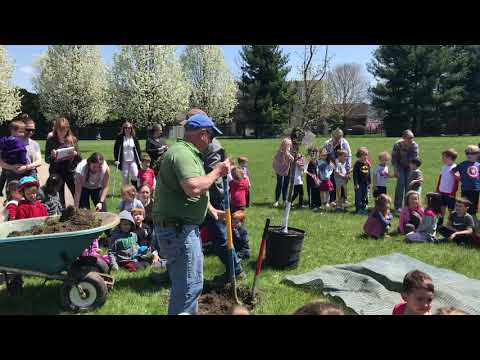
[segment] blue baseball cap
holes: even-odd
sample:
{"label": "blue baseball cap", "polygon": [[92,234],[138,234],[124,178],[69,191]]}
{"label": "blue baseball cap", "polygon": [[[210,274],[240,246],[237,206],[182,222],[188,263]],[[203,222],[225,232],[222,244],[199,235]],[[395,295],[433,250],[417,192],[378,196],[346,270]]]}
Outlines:
{"label": "blue baseball cap", "polygon": [[186,121],[185,126],[186,130],[190,129],[192,130],[204,128],[211,128],[214,132],[214,136],[222,135],[223,134],[215,125],[211,118],[204,114],[196,114],[191,117]]}

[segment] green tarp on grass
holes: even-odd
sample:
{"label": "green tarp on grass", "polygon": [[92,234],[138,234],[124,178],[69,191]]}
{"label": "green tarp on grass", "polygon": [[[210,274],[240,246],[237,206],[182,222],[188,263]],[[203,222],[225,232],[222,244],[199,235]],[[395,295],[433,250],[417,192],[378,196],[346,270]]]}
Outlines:
{"label": "green tarp on grass", "polygon": [[390,315],[395,304],[402,302],[400,295],[403,279],[406,273],[412,270],[419,270],[427,273],[432,277],[435,288],[435,297],[433,303],[433,313],[439,308],[452,306],[463,310],[470,314],[480,314],[480,280],[472,279],[453,271],[432,266],[410,257],[399,253],[393,253],[389,255],[371,258],[356,264],[346,264],[330,266],[324,266],[304,274],[286,276],[286,280],[296,285],[316,287],[324,293],[334,297],[339,297],[347,306],[358,314],[373,315]]}

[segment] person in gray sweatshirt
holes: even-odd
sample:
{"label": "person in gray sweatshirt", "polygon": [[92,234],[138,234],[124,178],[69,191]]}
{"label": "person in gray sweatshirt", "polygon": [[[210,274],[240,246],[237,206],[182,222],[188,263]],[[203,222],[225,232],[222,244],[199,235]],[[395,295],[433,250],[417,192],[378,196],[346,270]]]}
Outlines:
{"label": "person in gray sweatshirt", "polygon": [[419,146],[414,140],[414,133],[410,130],[405,130],[403,133],[402,138],[395,143],[392,150],[392,164],[395,170],[395,175],[397,180],[394,203],[395,208],[399,212],[403,206],[403,198],[408,189],[408,181],[410,174],[410,161],[419,157]]}

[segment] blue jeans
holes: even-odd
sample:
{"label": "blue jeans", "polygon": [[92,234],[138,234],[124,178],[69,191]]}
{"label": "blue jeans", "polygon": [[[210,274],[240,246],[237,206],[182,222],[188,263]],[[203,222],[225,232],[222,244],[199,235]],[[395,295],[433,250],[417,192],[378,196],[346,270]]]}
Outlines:
{"label": "blue jeans", "polygon": [[398,168],[397,170],[399,174],[396,185],[394,203],[395,209],[398,209],[403,208],[403,200],[404,196],[406,193],[408,188],[408,184],[407,184],[410,173],[410,169],[408,168]]}
{"label": "blue jeans", "polygon": [[184,312],[191,314],[196,314],[198,307],[198,301],[203,289],[203,256],[198,225],[186,225],[177,230],[175,227],[164,228],[154,225],[154,237],[159,247],[161,256],[167,259],[167,268],[171,282],[171,291],[168,310],[168,315],[177,315]]}
{"label": "blue jeans", "polygon": [[[231,265],[229,263],[230,259],[228,255],[226,225],[225,221],[220,220],[216,220],[208,214],[207,215],[204,223],[208,230],[208,234],[213,243],[214,251],[224,265],[226,269],[226,275],[229,280],[232,276],[230,269]],[[237,254],[234,248],[233,253],[234,270],[236,275],[237,275],[243,271]],[[223,210],[224,207],[218,204],[213,205],[217,209]]]}
{"label": "blue jeans", "polygon": [[359,184],[359,186],[358,190],[355,190],[355,206],[356,212],[362,211],[366,211],[367,210],[368,200],[368,189],[367,184]]}

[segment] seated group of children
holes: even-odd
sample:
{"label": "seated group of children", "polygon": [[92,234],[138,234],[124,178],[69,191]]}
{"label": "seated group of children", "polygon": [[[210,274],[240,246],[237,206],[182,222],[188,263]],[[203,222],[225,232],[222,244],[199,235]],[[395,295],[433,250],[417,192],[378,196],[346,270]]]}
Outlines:
{"label": "seated group of children", "polygon": [[[409,189],[404,200],[406,205],[400,212],[398,232],[405,235],[407,242],[442,242],[453,241],[460,245],[478,245],[478,237],[475,232],[477,222],[476,215],[479,203],[480,183],[479,171],[480,167],[478,160],[480,153],[479,147],[475,145],[469,145],[465,151],[467,159],[459,164],[455,164],[458,154],[454,149],[445,150],[442,154],[443,165],[437,183],[436,192],[426,193],[427,205],[424,209],[421,200],[421,185],[423,181],[423,175],[417,171],[421,161],[417,159],[412,160],[411,165],[412,173],[411,178],[415,178],[409,184]],[[365,234],[374,238],[380,238],[388,235],[393,217],[390,211],[391,199],[386,193],[386,187],[376,187],[375,207],[363,227]],[[381,177],[388,177],[388,173],[380,176],[386,171],[376,168],[377,186]],[[380,158],[383,162],[381,166],[385,167],[389,157],[387,153],[381,153]],[[461,184],[461,197],[456,197],[459,184]],[[444,224],[447,208],[449,212],[446,225]],[[437,233],[441,235],[441,239],[437,239]],[[382,182],[383,186],[387,182]]]}

